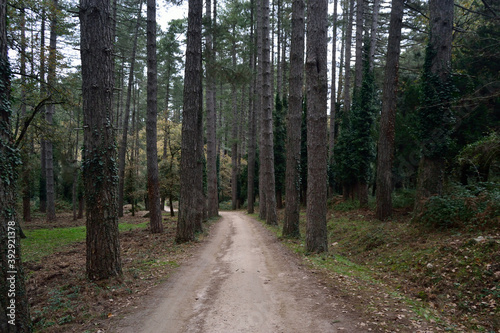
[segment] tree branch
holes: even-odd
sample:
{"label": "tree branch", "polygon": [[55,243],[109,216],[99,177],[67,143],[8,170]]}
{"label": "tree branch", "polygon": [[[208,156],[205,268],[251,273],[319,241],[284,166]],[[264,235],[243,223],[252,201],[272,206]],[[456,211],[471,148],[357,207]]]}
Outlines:
{"label": "tree branch", "polygon": [[416,12],[423,16],[424,18],[429,19],[429,17],[419,9],[415,7],[414,7],[407,2],[405,2],[405,6],[411,10],[415,11]]}
{"label": "tree branch", "polygon": [[[493,16],[487,15],[487,14],[472,10],[472,9],[464,7],[456,3],[454,5],[459,8],[468,12],[480,15],[491,19],[495,19],[496,17],[497,16]],[[496,14],[495,12],[494,14]],[[484,3],[484,0],[483,1]]]}
{"label": "tree branch", "polygon": [[491,11],[491,12],[495,18],[498,18],[498,16],[494,9],[490,7],[492,6],[490,5],[484,0],[482,0],[483,3],[488,10]]}
{"label": "tree branch", "polygon": [[51,97],[50,95],[42,100],[35,106],[31,115],[26,119],[25,118],[24,124],[19,136],[16,140],[15,144],[14,145],[15,148],[19,147],[19,146],[25,135],[28,129],[28,128],[36,115],[42,110],[45,105],[54,104],[62,104],[58,102],[52,102]]}

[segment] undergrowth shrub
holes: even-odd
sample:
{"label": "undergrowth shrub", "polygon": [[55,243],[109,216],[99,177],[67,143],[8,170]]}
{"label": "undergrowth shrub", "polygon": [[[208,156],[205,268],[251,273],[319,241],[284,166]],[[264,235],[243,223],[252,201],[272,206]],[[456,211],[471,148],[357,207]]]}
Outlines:
{"label": "undergrowth shrub", "polygon": [[471,230],[482,230],[500,227],[500,184],[494,183],[479,183],[466,186],[454,185],[448,193],[442,196],[436,196],[429,198],[425,204],[424,212],[414,217],[414,221],[431,228],[440,229],[465,228]]}
{"label": "undergrowth shrub", "polygon": [[417,192],[413,189],[400,189],[402,190],[395,191],[393,194],[393,208],[400,208],[413,207],[415,199],[415,192]]}

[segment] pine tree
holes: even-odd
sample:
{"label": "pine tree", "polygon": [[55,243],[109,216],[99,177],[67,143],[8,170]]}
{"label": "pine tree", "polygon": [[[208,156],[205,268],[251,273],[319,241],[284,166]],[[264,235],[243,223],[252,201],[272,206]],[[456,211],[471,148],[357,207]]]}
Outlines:
{"label": "pine tree", "polygon": [[[404,4],[405,0],[393,0],[392,4],[389,34],[388,48],[383,89],[382,106],[379,139],[378,143],[377,166],[376,195],[377,204],[376,215],[378,219],[384,220],[392,215],[392,190],[393,186],[392,177],[392,172],[394,153],[394,146],[397,96],[399,59],[400,51],[402,21],[404,12]],[[370,65],[372,62],[372,56],[370,56]]]}
{"label": "pine tree", "polygon": [[[7,1],[0,0],[0,211],[0,331],[7,333],[18,333],[31,332],[31,325],[28,298],[26,293],[24,272],[21,260],[21,252],[20,239],[21,231],[16,212],[16,200],[17,166],[21,163],[19,153],[14,146],[14,139],[12,135],[11,121],[12,116],[10,96],[11,82],[11,74],[8,56],[8,46],[6,20]],[[14,307],[14,318],[11,311]],[[13,283],[15,291],[11,291]],[[14,244],[14,248],[8,246]]]}
{"label": "pine tree", "polygon": [[283,237],[300,237],[299,221],[300,213],[300,191],[301,143],[303,99],[304,52],[305,20],[304,16],[305,8],[305,4],[304,0],[294,0],[292,6],[292,39],[290,53],[290,66],[289,87],[290,91],[289,100],[289,106],[287,128],[286,157],[286,195],[285,218],[283,229]]}
{"label": "pine tree", "polygon": [[286,117],[288,106],[287,98],[281,100],[278,94],[276,94],[275,110],[274,115],[274,167],[275,179],[276,197],[277,209],[283,209],[283,196],[285,189],[286,156],[286,149],[285,145],[287,132],[286,131]]}
{"label": "pine tree", "polygon": [[[363,78],[361,88],[354,90],[353,103],[349,118],[344,115],[335,155],[337,161],[336,168],[339,178],[345,189],[351,189],[363,186],[365,187],[371,175],[371,166],[375,157],[374,150],[374,143],[372,138],[375,110],[374,100],[375,92],[373,73],[369,67],[369,43],[367,40],[365,47],[363,66]],[[353,198],[354,192],[348,190],[349,198]]]}
{"label": "pine tree", "polygon": [[113,45],[111,8],[110,1],[81,0],[80,5],[81,40],[82,80],[82,91],[84,122],[84,149],[82,162],[87,214],[86,226],[87,230],[87,253],[86,262],[88,279],[99,280],[121,275],[122,271],[118,230],[117,201],[118,172],[116,162],[116,148],[112,101],[114,83],[113,74]]}
{"label": "pine tree", "polygon": [[184,105],[182,121],[182,132],[180,178],[180,188],[179,209],[176,240],[182,242],[194,240],[195,233],[202,222],[203,216],[199,203],[202,185],[202,162],[201,155],[203,151],[201,126],[202,116],[202,83],[201,79],[202,33],[202,0],[189,1],[185,73],[184,96]]}
{"label": "pine tree", "polygon": [[306,247],[307,252],[328,252],[328,245],[326,221],[327,209],[327,165],[328,161],[327,136],[327,92],[328,88],[327,75],[327,10],[328,4],[327,0],[312,0],[308,3],[306,67],[307,107],[307,128],[308,170],[307,179],[308,183],[307,190],[307,214]]}
{"label": "pine tree", "polygon": [[160,205],[159,181],[157,143],[157,93],[158,89],[157,74],[156,19],[156,0],[147,0],[147,81],[147,122],[146,126],[147,138],[147,183],[150,218],[150,229],[152,233],[159,233],[163,232],[162,216],[161,213],[163,209]]}
{"label": "pine tree", "polygon": [[129,135],[128,131],[129,119],[132,96],[132,87],[134,83],[134,74],[136,59],[137,48],[141,18],[142,6],[142,0],[139,3],[139,7],[137,15],[134,38],[130,60],[130,64],[127,88],[126,102],[125,106],[123,124],[122,139],[120,143],[118,160],[119,158],[119,177],[118,200],[118,212],[119,218],[123,216],[124,195],[124,191],[126,156],[128,136]]}
{"label": "pine tree", "polygon": [[260,174],[263,179],[262,184],[265,189],[266,223],[270,225],[277,225],[277,218],[275,188],[274,161],[273,146],[274,148],[273,135],[272,100],[271,90],[272,86],[271,75],[270,48],[269,4],[269,0],[263,0],[262,9],[262,80],[263,84],[262,103],[262,120],[261,118],[262,144],[261,151],[262,157],[261,172]]}
{"label": "pine tree", "polygon": [[207,31],[205,47],[206,59],[206,96],[207,122],[206,126],[207,148],[207,187],[208,209],[208,218],[218,216],[218,192],[216,158],[217,160],[216,130],[216,99],[215,62],[215,55],[213,41],[213,36],[215,29],[215,21],[212,17],[211,4],[211,0],[206,0],[206,18],[205,22]]}
{"label": "pine tree", "polygon": [[451,64],[454,4],[453,0],[431,0],[429,4],[430,14],[430,38],[426,51],[421,90],[421,106],[418,113],[419,122],[418,126],[420,142],[422,146],[422,155],[419,166],[415,207],[416,214],[422,211],[425,200],[434,195],[441,195],[443,189],[445,158],[450,141],[451,127],[453,119],[450,108],[451,97],[453,90],[451,79]]}

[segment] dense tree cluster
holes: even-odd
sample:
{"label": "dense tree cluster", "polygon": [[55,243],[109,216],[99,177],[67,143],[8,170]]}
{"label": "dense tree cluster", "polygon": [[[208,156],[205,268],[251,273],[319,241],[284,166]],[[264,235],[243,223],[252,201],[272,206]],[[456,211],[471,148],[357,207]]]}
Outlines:
{"label": "dense tree cluster", "polygon": [[[282,222],[284,237],[301,237],[298,220],[301,205],[307,206],[307,251],[328,251],[326,220],[328,198],[342,194],[345,200],[356,200],[365,208],[375,201],[377,218],[385,220],[392,216],[392,192],[404,188],[415,192],[415,215],[424,216],[433,197],[445,195],[450,184],[468,185],[483,182],[499,183],[500,79],[500,5],[497,1],[433,0],[334,0],[330,7],[326,0],[242,0],[223,2],[190,0],[188,18],[170,20],[166,26],[158,26],[155,0],[81,0],[79,5],[61,0],[1,1],[0,111],[1,115],[0,239],[3,245],[9,220],[30,221],[33,209],[45,213],[47,221],[56,219],[60,209],[73,207],[74,219],[83,218],[86,205],[87,233],[87,275],[92,280],[121,275],[117,222],[126,211],[150,210],[151,232],[162,232],[161,210],[168,204],[174,215],[174,202],[179,201],[177,241],[192,241],[206,219],[216,216],[221,206],[237,209],[245,207],[252,214],[257,203],[259,216],[272,226]],[[5,315],[6,298],[2,291],[0,319]],[[29,327],[26,317],[20,317],[19,327]],[[279,221],[277,209],[284,207],[284,221]],[[2,285],[6,257],[2,246]],[[22,206],[22,217],[14,212]]]}

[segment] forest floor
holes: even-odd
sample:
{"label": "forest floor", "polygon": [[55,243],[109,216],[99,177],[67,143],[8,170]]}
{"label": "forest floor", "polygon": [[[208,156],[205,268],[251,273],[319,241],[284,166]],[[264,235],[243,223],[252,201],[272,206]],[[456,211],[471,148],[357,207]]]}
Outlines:
{"label": "forest floor", "polygon": [[[124,274],[122,279],[92,283],[85,278],[84,220],[72,221],[70,214],[61,214],[56,222],[48,225],[41,216],[22,226],[32,243],[25,247],[27,286],[35,332],[216,332],[398,332],[500,332],[498,297],[500,276],[498,234],[465,235],[456,233],[429,235],[414,230],[408,222],[408,212],[400,211],[396,220],[382,225],[374,221],[370,210],[341,209],[332,212],[334,217],[329,221],[330,253],[321,255],[305,255],[302,241],[280,240],[278,228],[269,228],[242,212],[223,212],[219,222],[210,221],[196,242],[180,245],[174,243],[176,219],[164,214],[165,233],[157,236],[149,233],[144,212],[120,219],[120,236]],[[73,230],[78,234],[70,244],[56,244],[58,250],[43,252],[34,233],[45,230]],[[158,329],[167,321],[164,330]]]}

